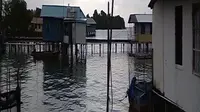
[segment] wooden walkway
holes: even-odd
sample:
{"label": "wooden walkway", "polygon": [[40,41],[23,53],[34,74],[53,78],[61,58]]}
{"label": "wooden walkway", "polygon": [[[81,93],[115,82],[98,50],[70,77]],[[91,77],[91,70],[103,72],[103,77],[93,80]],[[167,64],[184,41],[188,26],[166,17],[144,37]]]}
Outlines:
{"label": "wooden walkway", "polygon": [[[6,41],[11,42],[43,42],[43,41],[42,37],[22,37],[18,38],[8,38],[8,40]],[[86,42],[89,43],[106,43],[107,41],[107,39],[102,39],[90,38],[86,38]],[[117,43],[135,43],[138,41],[126,39],[114,39],[110,42]]]}

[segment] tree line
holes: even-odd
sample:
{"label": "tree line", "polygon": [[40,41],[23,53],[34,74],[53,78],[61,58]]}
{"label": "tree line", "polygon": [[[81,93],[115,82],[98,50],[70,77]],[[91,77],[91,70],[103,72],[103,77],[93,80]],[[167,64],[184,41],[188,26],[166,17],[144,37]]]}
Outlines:
{"label": "tree line", "polygon": [[[125,29],[125,23],[123,18],[118,15],[113,17],[112,18],[112,25],[107,24],[109,23],[108,22],[110,15],[106,14],[102,9],[99,14],[97,10],[95,10],[92,17],[96,22],[97,23],[96,28],[99,29],[107,29],[108,27],[112,28],[110,27],[112,26],[113,29]],[[88,13],[86,17],[90,17]]]}
{"label": "tree line", "polygon": [[[3,0],[2,5],[2,15],[0,18],[1,23],[0,26],[0,31],[6,36],[18,37],[23,36],[27,36],[27,37],[31,36],[35,36],[34,28],[35,27],[31,25],[31,20],[32,22],[33,17],[40,17],[41,10],[40,8],[36,8],[36,10],[28,9],[27,8],[27,4],[25,0]],[[97,29],[106,29],[108,28],[108,24],[107,24],[109,16],[102,10],[99,14],[97,10],[95,10],[92,18],[96,21],[97,25]],[[119,16],[116,16],[112,18],[112,28],[115,29],[124,29],[125,27],[124,19],[123,18]],[[89,15],[86,16],[89,17]],[[109,26],[110,28],[110,25]],[[41,35],[42,37],[42,34]]]}
{"label": "tree line", "polygon": [[32,18],[35,17],[39,17],[40,15],[41,9],[37,8],[35,9],[37,10],[27,9],[27,3],[23,0],[7,0],[2,2],[2,10],[1,25],[1,29],[0,29],[5,36],[16,36],[14,37],[23,36],[29,36],[33,34],[34,33],[34,29],[31,25]]}

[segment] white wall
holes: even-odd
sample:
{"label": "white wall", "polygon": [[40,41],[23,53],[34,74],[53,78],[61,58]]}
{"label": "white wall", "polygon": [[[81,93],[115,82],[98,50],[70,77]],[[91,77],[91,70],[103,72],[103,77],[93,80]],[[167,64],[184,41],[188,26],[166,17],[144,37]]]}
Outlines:
{"label": "white wall", "polygon": [[[148,23],[147,25],[145,22],[145,34],[150,34],[150,24]],[[141,34],[141,23],[137,23],[136,26],[136,30],[137,34]],[[143,22],[142,24],[144,24]]]}
{"label": "white wall", "polygon": [[82,23],[76,23],[74,24],[73,25],[73,33],[72,33],[74,41],[73,39],[74,44],[75,43],[81,44],[85,44],[86,42],[86,24]]}
{"label": "white wall", "polygon": [[[199,1],[197,0],[158,0],[154,7],[153,12],[153,37],[154,59],[154,86],[162,92],[165,96],[187,112],[200,112],[200,78],[192,73],[192,16],[192,3]],[[175,63],[175,6],[180,6],[178,5],[183,5],[183,66],[177,66]]]}

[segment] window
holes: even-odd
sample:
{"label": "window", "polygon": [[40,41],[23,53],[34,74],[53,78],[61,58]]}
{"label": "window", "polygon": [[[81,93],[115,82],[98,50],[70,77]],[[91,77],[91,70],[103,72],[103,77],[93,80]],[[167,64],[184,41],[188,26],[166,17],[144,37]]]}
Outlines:
{"label": "window", "polygon": [[150,23],[150,34],[152,34],[152,23]]}
{"label": "window", "polygon": [[141,34],[145,34],[145,24],[141,24]]}
{"label": "window", "polygon": [[35,29],[37,29],[37,24],[35,24]]}
{"label": "window", "polygon": [[178,65],[182,65],[182,35],[183,23],[182,25],[183,21],[183,17],[182,6],[176,6],[175,9],[175,54],[176,64]]}
{"label": "window", "polygon": [[200,3],[196,4],[193,4],[193,72],[194,72],[200,75]]}

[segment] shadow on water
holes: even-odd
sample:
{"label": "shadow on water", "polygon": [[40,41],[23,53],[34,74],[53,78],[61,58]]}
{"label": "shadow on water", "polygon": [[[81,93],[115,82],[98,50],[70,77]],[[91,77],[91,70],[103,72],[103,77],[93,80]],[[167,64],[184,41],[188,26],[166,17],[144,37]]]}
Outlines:
{"label": "shadow on water", "polygon": [[25,81],[30,77],[26,74],[32,69],[31,62],[32,64],[32,60],[28,59],[31,58],[27,55],[23,53],[19,54],[12,53],[8,53],[4,55],[3,55],[0,60],[1,60],[0,64],[1,68],[1,76],[2,78],[1,83],[6,83],[6,82],[8,79],[9,78],[11,86],[14,85],[16,85],[17,81],[17,72],[19,69],[19,75],[21,84],[25,83]]}

